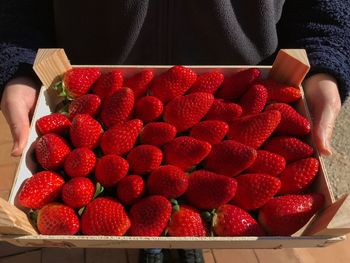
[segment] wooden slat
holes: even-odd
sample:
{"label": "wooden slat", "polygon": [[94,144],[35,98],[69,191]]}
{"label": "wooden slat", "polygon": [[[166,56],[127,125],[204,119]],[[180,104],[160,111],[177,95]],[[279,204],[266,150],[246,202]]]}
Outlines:
{"label": "wooden slat", "polygon": [[36,250],[36,251],[29,252],[21,254],[8,257],[0,258],[0,263],[24,263],[22,262],[29,263],[41,263],[41,252],[40,250]]}
{"label": "wooden slat", "polygon": [[84,249],[74,248],[68,248],[70,249],[64,248],[43,248],[42,251],[42,263],[61,263],[65,262],[84,263],[85,259],[85,253]]}
{"label": "wooden slat", "polygon": [[138,263],[139,255],[139,250],[137,249],[127,249],[126,252],[128,263]]}
{"label": "wooden slat", "polygon": [[8,256],[20,254],[31,251],[38,250],[38,248],[28,247],[30,248],[25,247],[21,247],[15,246],[11,244],[4,242],[0,242],[0,258]]}
{"label": "wooden slat", "polygon": [[46,87],[50,87],[54,83],[59,80],[66,71],[72,68],[68,59],[63,49],[39,49],[36,58],[34,62],[33,68],[39,78]]}
{"label": "wooden slat", "polygon": [[127,263],[128,261],[127,257],[126,250],[122,249],[86,249],[85,252],[85,263],[114,263],[118,262],[119,263]]}
{"label": "wooden slat", "polygon": [[275,80],[289,85],[296,86],[296,87],[300,86],[310,68],[310,66],[305,49],[281,49],[278,53],[271,70],[269,74],[269,78],[271,78]]}
{"label": "wooden slat", "polygon": [[232,262],[237,263],[259,263],[255,254],[253,250],[237,249],[236,250],[230,249],[213,249],[214,260],[218,263]]}
{"label": "wooden slat", "polygon": [[211,249],[203,249],[203,255],[205,263],[216,263],[216,261],[215,261],[213,253]]}
{"label": "wooden slat", "polygon": [[257,258],[259,263],[284,262],[282,263],[298,263],[300,262],[299,258],[295,255],[295,253],[293,249],[279,249],[275,250],[261,249],[255,249],[254,252]]}

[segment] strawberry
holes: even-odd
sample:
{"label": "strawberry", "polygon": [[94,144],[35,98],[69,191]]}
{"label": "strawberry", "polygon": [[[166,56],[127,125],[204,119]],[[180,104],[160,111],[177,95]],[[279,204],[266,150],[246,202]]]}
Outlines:
{"label": "strawberry", "polygon": [[163,155],[164,153],[164,163],[173,165],[177,166],[182,169],[185,170],[189,169],[190,167],[198,164],[208,155],[211,150],[211,146],[209,143],[195,139],[191,137],[186,136],[182,136],[174,139],[164,146]]}
{"label": "strawberry", "polygon": [[102,74],[100,78],[96,81],[92,88],[92,92],[98,96],[102,99],[112,95],[116,91],[120,90],[123,85],[123,76],[121,71],[119,70],[112,70],[112,71]]}
{"label": "strawberry", "polygon": [[260,209],[258,218],[259,222],[262,226],[269,234],[277,236],[289,236],[293,234],[305,225],[316,212],[323,206],[324,200],[323,195],[316,193],[312,194],[302,195],[288,195],[276,197],[272,199]]}
{"label": "strawberry", "polygon": [[281,119],[281,114],[276,110],[272,111],[269,111],[253,115],[246,116],[238,119],[232,122],[231,123],[229,128],[228,137],[230,140],[234,140],[246,145],[252,147],[256,149],[260,147],[270,136],[274,131],[279,124]]}
{"label": "strawberry", "polygon": [[47,235],[72,235],[76,234],[79,230],[80,225],[78,217],[75,213],[73,209],[69,207],[59,203],[51,203],[46,205],[39,211],[37,219],[37,226],[40,234]]}
{"label": "strawberry", "polygon": [[295,194],[303,192],[314,180],[318,172],[319,167],[319,163],[317,159],[310,157],[311,158],[302,159],[294,162],[287,165],[285,170],[280,174],[280,179],[282,183],[282,186],[278,194]]}
{"label": "strawberry", "polygon": [[129,119],[131,115],[134,105],[134,95],[132,90],[128,88],[122,88],[115,92],[104,100],[101,107],[100,116],[102,122],[108,129],[114,125],[123,123]]}
{"label": "strawberry", "polygon": [[135,174],[146,174],[151,172],[159,167],[162,161],[163,157],[162,151],[157,147],[152,145],[139,145],[131,150],[128,154],[127,156],[127,160],[130,166],[130,171]]}
{"label": "strawberry", "polygon": [[218,90],[217,97],[229,100],[234,100],[239,99],[242,95],[249,87],[252,84],[259,78],[261,73],[259,69],[255,68],[251,68],[249,69],[243,70],[236,73],[228,77],[226,77],[220,89]]}
{"label": "strawberry", "polygon": [[135,117],[141,120],[145,123],[147,123],[155,120],[159,118],[163,112],[163,104],[158,98],[151,96],[147,96],[138,100],[135,105]]}
{"label": "strawberry", "polygon": [[211,209],[219,207],[221,205],[228,203],[234,196],[236,192],[237,184],[236,180],[223,175],[218,174],[204,170],[197,170],[189,175],[189,181],[188,188],[185,194],[187,199],[190,204],[199,209]]}
{"label": "strawberry", "polygon": [[70,138],[73,145],[77,148],[81,148],[85,147],[86,148],[93,149],[97,147],[99,143],[101,137],[103,133],[103,130],[101,126],[98,121],[97,121],[89,115],[83,114],[79,114],[74,117],[70,131]]}
{"label": "strawberry", "polygon": [[101,139],[101,143],[100,145],[104,154],[108,154],[112,153],[122,155],[126,153],[132,149],[141,130],[143,124],[141,120],[135,119],[127,122],[123,124],[116,125],[108,130],[104,133]]}
{"label": "strawberry", "polygon": [[77,148],[68,154],[65,160],[64,167],[65,172],[71,177],[81,177],[88,176],[93,170],[95,166],[96,161],[96,157],[94,153],[94,152],[87,148]]}
{"label": "strawberry", "polygon": [[64,185],[62,189],[62,199],[65,204],[70,207],[74,209],[83,207],[87,205],[92,199],[94,195],[95,191],[95,187],[91,180],[87,178],[83,177],[78,177],[72,179],[65,184]]}
{"label": "strawberry", "polygon": [[237,183],[237,190],[232,202],[236,205],[245,210],[254,210],[259,208],[269,201],[279,190],[281,187],[281,181],[277,178],[273,176],[266,174],[243,174],[236,177]]}
{"label": "strawberry", "polygon": [[306,158],[312,156],[314,151],[312,147],[306,143],[296,138],[287,136],[281,136],[277,137],[271,138],[264,144],[263,148],[268,151],[278,154],[284,157],[288,163],[301,159]]}
{"label": "strawberry", "polygon": [[69,118],[72,119],[78,114],[85,114],[89,115],[93,117],[96,115],[100,107],[101,101],[100,97],[96,95],[92,94],[86,94],[72,101],[70,105],[69,104],[68,112]]}
{"label": "strawberry", "polygon": [[64,76],[62,83],[58,84],[57,88],[59,88],[59,85],[62,85],[62,95],[67,96],[70,98],[76,98],[81,96],[87,93],[96,80],[101,76],[100,70],[96,68],[74,68],[67,71]]}
{"label": "strawberry", "polygon": [[242,113],[242,109],[240,105],[221,99],[214,99],[214,101],[211,107],[206,115],[205,114],[204,120],[220,120],[229,123],[240,117]]}
{"label": "strawberry", "polygon": [[217,209],[213,218],[213,229],[216,235],[221,236],[261,236],[265,235],[264,231],[255,219],[248,213],[242,209],[233,205],[226,204],[221,206]]}
{"label": "strawberry", "polygon": [[127,161],[121,157],[117,155],[113,154],[109,154],[104,156],[100,159],[97,162],[95,170],[95,177],[96,181],[100,183],[102,186],[107,187],[114,187],[122,178],[126,176],[129,168],[129,165]]}
{"label": "strawberry", "polygon": [[161,196],[153,195],[154,196],[149,196],[133,205],[130,210],[131,227],[129,232],[131,236],[160,236],[166,227],[170,218],[171,213],[172,209],[171,204],[166,198]]}
{"label": "strawberry", "polygon": [[148,87],[151,82],[153,78],[153,72],[150,70],[145,70],[141,71],[125,80],[124,85],[124,86],[129,88],[133,90],[134,94],[136,100],[140,98],[145,95],[146,95]]}
{"label": "strawberry", "polygon": [[301,98],[301,92],[299,88],[297,88],[283,84],[277,82],[271,79],[264,79],[257,82],[260,84],[267,88],[268,96],[268,101],[271,102],[291,103]]}
{"label": "strawberry", "polygon": [[62,188],[64,184],[63,178],[59,175],[53,172],[49,171],[43,171],[35,174],[31,177],[25,181],[23,186],[20,190],[18,199],[20,205],[29,208],[35,209],[39,209],[45,205],[58,199],[61,193]]}
{"label": "strawberry", "polygon": [[279,124],[276,129],[277,134],[285,134],[289,135],[302,136],[307,134],[310,132],[311,128],[310,122],[303,116],[299,113],[291,106],[287,104],[283,103],[274,103],[266,107],[265,111],[277,110],[280,111],[281,115],[281,120]]}
{"label": "strawberry", "polygon": [[81,232],[85,235],[92,235],[115,236],[123,236],[127,232],[130,227],[130,220],[123,206],[116,200],[112,198],[100,197],[95,199],[90,203],[87,206],[81,218]]}
{"label": "strawberry", "polygon": [[208,93],[215,94],[215,93],[222,83],[224,79],[224,75],[222,73],[216,72],[209,72],[198,76],[197,79],[189,91],[189,93],[200,92],[204,92]]}
{"label": "strawberry", "polygon": [[252,85],[247,91],[241,98],[239,102],[239,104],[242,108],[243,112],[242,114],[243,116],[248,115],[257,114],[263,111],[264,108],[267,101],[268,94],[267,90],[264,86],[260,85]]}
{"label": "strawberry", "polygon": [[257,157],[255,161],[247,170],[247,172],[252,173],[263,173],[273,175],[275,176],[281,173],[285,168],[286,164],[286,160],[281,156],[280,155],[263,150],[257,150]]}
{"label": "strawberry", "polygon": [[169,142],[175,138],[176,134],[176,128],[172,125],[167,123],[161,122],[155,122],[151,123],[148,123],[143,129],[140,134],[140,140],[142,144],[147,144],[157,146],[159,147]]}
{"label": "strawberry", "polygon": [[150,176],[148,177],[147,186],[149,193],[153,195],[161,195],[167,198],[176,198],[182,195],[187,190],[188,184],[188,179],[185,173],[179,168],[175,166],[170,165],[166,165],[160,167],[152,172]]}
{"label": "strawberry", "polygon": [[37,120],[36,125],[38,132],[42,135],[50,133],[54,133],[56,134],[63,135],[68,132],[71,125],[71,123],[67,117],[63,114],[57,113],[54,113],[44,116]]}
{"label": "strawberry", "polygon": [[253,148],[232,140],[226,140],[212,146],[212,150],[204,162],[204,167],[208,170],[231,177],[235,176],[242,172],[254,163],[257,155],[256,150]]}
{"label": "strawberry", "polygon": [[46,134],[39,138],[35,145],[35,150],[36,158],[40,165],[45,169],[51,170],[55,170],[63,167],[64,162],[66,157],[69,153],[70,149],[66,141],[61,137],[55,134],[50,133]]}
{"label": "strawberry", "polygon": [[204,121],[200,122],[193,127],[190,132],[190,136],[196,139],[200,140],[205,141],[211,144],[215,144],[218,143],[223,140],[223,139],[227,133],[229,128],[228,124],[222,121],[210,120],[206,121]]}
{"label": "strawberry", "polygon": [[176,236],[180,237],[187,236],[193,237],[194,236],[208,236],[209,232],[205,221],[201,217],[200,212],[193,208],[189,206],[185,205],[178,205],[173,208],[173,212],[169,223],[167,229],[169,236]]}
{"label": "strawberry", "polygon": [[193,85],[197,78],[196,73],[192,70],[188,68],[181,66],[174,66],[167,71],[162,74],[154,79],[153,83],[150,88],[151,95],[156,97],[160,99],[164,103],[168,102],[179,96],[184,95],[189,88]]}
{"label": "strawberry", "polygon": [[197,92],[184,96],[180,96],[176,98],[171,101],[165,106],[164,115],[163,117],[165,122],[169,123],[176,127],[178,133],[186,130],[190,128],[199,122],[206,114],[210,108],[213,102],[214,98],[212,94],[207,93]]}
{"label": "strawberry", "polygon": [[124,177],[118,182],[117,189],[116,193],[118,198],[123,204],[127,205],[131,205],[133,204],[140,199],[144,195],[145,191],[145,185],[144,181],[141,176],[137,175],[129,175]]}

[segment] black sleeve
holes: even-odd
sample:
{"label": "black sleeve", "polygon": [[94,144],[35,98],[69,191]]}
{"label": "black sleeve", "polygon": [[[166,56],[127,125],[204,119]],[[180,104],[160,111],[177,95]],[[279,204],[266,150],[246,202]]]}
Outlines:
{"label": "black sleeve", "polygon": [[52,5],[51,1],[45,0],[12,0],[10,1],[1,1],[0,6],[0,94],[6,83],[15,76],[22,76],[35,77],[31,68],[35,57],[38,47],[52,47],[54,42],[53,39],[54,34],[53,25]]}
{"label": "black sleeve", "polygon": [[321,73],[328,73],[334,76],[337,80],[341,97],[343,102],[349,94],[350,88],[350,0],[286,0],[281,19],[278,24],[279,48],[306,48],[311,66],[310,74]]}

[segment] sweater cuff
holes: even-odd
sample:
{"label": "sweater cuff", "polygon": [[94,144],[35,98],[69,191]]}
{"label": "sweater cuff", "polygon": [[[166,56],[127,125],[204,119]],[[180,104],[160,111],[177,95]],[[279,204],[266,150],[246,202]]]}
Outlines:
{"label": "sweater cuff", "polygon": [[330,55],[332,52],[320,51],[315,52],[308,53],[308,57],[310,62],[311,68],[307,76],[311,76],[318,73],[327,73],[333,76],[337,81],[339,92],[341,99],[342,103],[344,103],[346,99],[349,95],[350,87],[350,69],[348,66],[348,62],[344,56],[337,52],[339,54],[334,54]]}

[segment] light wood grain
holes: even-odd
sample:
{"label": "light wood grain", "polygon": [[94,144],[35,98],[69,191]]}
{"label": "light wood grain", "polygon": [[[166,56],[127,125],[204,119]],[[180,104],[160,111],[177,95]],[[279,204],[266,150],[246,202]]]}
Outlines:
{"label": "light wood grain", "polygon": [[63,49],[39,49],[36,58],[34,62],[33,68],[39,78],[46,87],[50,87],[54,83],[61,79],[64,73],[68,70],[72,68],[68,59]]}
{"label": "light wood grain", "polygon": [[254,250],[248,250],[240,249],[232,250],[212,249],[213,253],[214,259],[217,262],[224,262],[245,263],[259,263],[259,262],[254,252]]}

